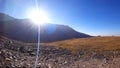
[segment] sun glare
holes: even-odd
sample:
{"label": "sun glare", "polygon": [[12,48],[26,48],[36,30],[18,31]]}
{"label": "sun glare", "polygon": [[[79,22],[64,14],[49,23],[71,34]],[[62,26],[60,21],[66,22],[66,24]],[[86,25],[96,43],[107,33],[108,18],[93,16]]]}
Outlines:
{"label": "sun glare", "polygon": [[49,23],[50,21],[50,20],[47,15],[44,11],[35,10],[31,10],[33,11],[30,11],[29,16],[28,15],[29,19],[31,19],[34,24],[39,25],[46,23]]}

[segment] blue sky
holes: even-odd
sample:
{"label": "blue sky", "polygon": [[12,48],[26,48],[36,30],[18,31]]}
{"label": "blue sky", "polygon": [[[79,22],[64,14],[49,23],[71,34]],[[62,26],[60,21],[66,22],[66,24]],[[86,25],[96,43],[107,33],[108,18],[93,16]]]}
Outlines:
{"label": "blue sky", "polygon": [[[47,13],[52,21],[50,22],[52,23],[68,25],[74,29],[80,32],[86,33],[92,35],[120,35],[120,2],[119,0],[38,0],[39,8],[47,12]],[[2,12],[10,15],[16,18],[27,18],[26,11],[28,11],[28,9],[33,8],[35,7],[35,3],[34,0],[0,0],[0,12]]]}

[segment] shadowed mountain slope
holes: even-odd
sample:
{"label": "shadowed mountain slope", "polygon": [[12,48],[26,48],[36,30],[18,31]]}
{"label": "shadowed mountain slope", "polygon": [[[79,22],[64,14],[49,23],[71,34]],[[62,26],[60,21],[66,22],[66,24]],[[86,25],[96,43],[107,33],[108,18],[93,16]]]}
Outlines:
{"label": "shadowed mountain slope", "polygon": [[[38,36],[37,34],[38,30],[36,25],[35,25],[28,19],[16,19],[5,14],[2,14],[1,12],[0,17],[0,35],[2,35],[9,38],[20,41],[25,42],[36,42],[37,40],[37,36]],[[76,38],[83,38],[92,37],[86,34],[75,31],[75,30],[68,26],[55,24],[45,23],[47,24],[42,25],[41,27],[40,34],[41,38],[41,42],[50,42],[64,40]]]}

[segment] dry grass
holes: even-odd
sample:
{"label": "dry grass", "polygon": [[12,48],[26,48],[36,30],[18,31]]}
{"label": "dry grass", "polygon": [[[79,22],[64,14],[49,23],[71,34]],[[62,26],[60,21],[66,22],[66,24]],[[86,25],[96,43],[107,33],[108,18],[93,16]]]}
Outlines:
{"label": "dry grass", "polygon": [[62,41],[55,42],[51,43],[47,43],[47,45],[52,46],[57,46],[71,50],[74,54],[75,53],[82,50],[87,51],[103,51],[116,50],[120,50],[120,37],[94,37],[92,38],[86,38],[74,39]]}

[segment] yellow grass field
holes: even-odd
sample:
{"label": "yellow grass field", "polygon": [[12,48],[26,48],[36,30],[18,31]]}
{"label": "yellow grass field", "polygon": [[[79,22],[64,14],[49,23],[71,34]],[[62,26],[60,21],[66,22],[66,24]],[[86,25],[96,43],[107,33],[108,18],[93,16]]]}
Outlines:
{"label": "yellow grass field", "polygon": [[55,42],[49,43],[45,43],[50,46],[55,46],[65,48],[70,50],[75,53],[82,50],[87,51],[103,51],[116,50],[120,50],[120,37],[111,37],[107,36],[109,37],[105,36],[107,37],[99,37],[85,38],[74,39],[62,41]]}

